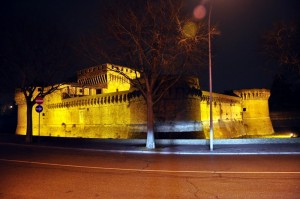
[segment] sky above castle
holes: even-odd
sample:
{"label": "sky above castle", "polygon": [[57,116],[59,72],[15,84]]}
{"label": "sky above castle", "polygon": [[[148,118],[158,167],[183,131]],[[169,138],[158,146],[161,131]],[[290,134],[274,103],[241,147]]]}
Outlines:
{"label": "sky above castle", "polygon": [[[214,6],[212,12],[212,23],[216,23],[220,29],[221,35],[213,40],[213,91],[221,93],[226,90],[249,88],[270,88],[274,71],[270,65],[275,63],[267,62],[262,54],[261,39],[263,32],[271,28],[274,22],[282,20],[299,20],[300,6],[297,0],[214,0]],[[92,31],[102,23],[99,19],[99,14],[105,14],[104,5],[112,1],[108,0],[16,0],[5,0],[1,2],[0,15],[0,22],[3,29],[11,29],[17,21],[26,18],[42,17],[52,22],[58,26],[67,34],[72,38],[74,43],[79,42],[79,36]],[[208,70],[204,70],[200,81],[201,85],[204,90],[208,90]],[[74,68],[81,69],[86,63],[74,55]],[[196,0],[186,0],[190,5],[191,9],[202,1]],[[122,5],[122,1],[120,1],[120,8]]]}

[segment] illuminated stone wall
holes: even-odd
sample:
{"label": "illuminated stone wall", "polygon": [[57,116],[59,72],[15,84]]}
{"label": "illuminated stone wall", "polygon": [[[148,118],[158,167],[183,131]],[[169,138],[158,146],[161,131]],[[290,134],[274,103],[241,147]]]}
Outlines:
{"label": "illuminated stone wall", "polygon": [[[214,138],[229,138],[238,137],[246,134],[243,124],[242,116],[241,115],[241,111],[242,111],[240,98],[232,96],[224,95],[222,94],[212,93],[213,97],[213,104],[212,108],[213,112],[213,122]],[[200,103],[201,109],[201,119],[203,123],[205,137],[209,139],[210,127],[210,111],[209,96],[209,92],[203,91],[202,99]]]}
{"label": "illuminated stone wall", "polygon": [[97,66],[91,67],[81,70],[77,72],[77,76],[79,85],[90,88],[101,89],[102,93],[109,93],[121,91],[127,91],[130,89],[130,85],[129,80],[119,73],[114,71],[116,70],[122,73],[128,77],[132,79],[136,78],[141,76],[138,72],[136,73],[131,69],[126,67],[115,65],[107,63],[108,64],[104,64]]}
{"label": "illuminated stone wall", "polygon": [[[44,109],[40,116],[40,132],[39,129],[39,113],[33,112],[33,135],[66,137],[105,138],[140,138],[145,136],[146,122],[146,106],[142,97],[138,97],[128,100],[128,92],[123,92],[86,96],[63,99],[62,98],[64,88],[45,97],[43,105]],[[164,107],[158,114],[160,119],[156,120],[156,132],[175,132],[179,131],[183,132],[202,131],[202,124],[200,120],[200,110],[199,101],[200,97],[190,96],[189,99],[177,101],[172,100],[168,100],[161,104],[159,108]],[[18,120],[17,134],[25,134],[26,128],[26,120]],[[26,118],[26,106],[21,105],[19,100],[19,114],[22,119]],[[186,104],[187,108],[182,108],[182,103]],[[168,104],[173,102],[173,107]],[[167,115],[162,113],[168,113]]]}
{"label": "illuminated stone wall", "polygon": [[242,110],[242,114],[243,120],[247,135],[263,135],[275,133],[274,132],[273,128],[269,114],[269,111],[268,100],[270,96],[270,91],[266,89],[245,89],[243,90],[239,90],[235,91],[235,94],[239,96],[241,99]]}
{"label": "illuminated stone wall", "polygon": [[[144,99],[138,94],[134,94],[130,87],[129,83],[111,71],[97,73],[98,68],[94,67],[86,71],[81,71],[80,76],[81,83],[65,85],[53,93],[45,97],[42,105],[44,109],[40,116],[34,109],[33,114],[33,134],[44,136],[76,137],[93,138],[145,138],[146,124],[146,105]],[[260,135],[271,134],[274,132],[269,115],[268,100],[270,94],[269,90],[263,89],[247,89],[234,91],[239,97],[213,93],[213,114],[214,138],[233,138],[248,135]],[[202,90],[202,97],[198,92],[200,87],[197,80],[191,78],[186,81],[188,86],[182,87],[176,87],[170,90],[165,96],[154,108],[156,112],[155,117],[155,130],[159,135],[177,133],[181,135],[193,132],[194,138],[209,138],[210,123],[209,92]],[[26,106],[24,97],[22,93],[17,92],[15,98],[18,105],[18,122],[16,133],[25,135],[26,130]],[[90,84],[88,87],[81,86],[86,83]],[[129,69],[127,73],[133,73]],[[97,93],[101,88],[101,94]],[[94,74],[89,76],[90,71]]]}
{"label": "illuminated stone wall", "polygon": [[[128,100],[128,92],[125,91],[116,93],[95,95],[62,99],[62,91],[60,90],[44,98],[44,109],[40,116],[40,135],[45,136],[77,137],[98,138],[139,138],[145,136],[146,120],[146,106],[142,97],[138,97]],[[272,134],[273,130],[268,111],[267,95],[263,97],[253,97],[245,99],[236,97],[213,93],[213,112],[214,138],[230,138],[248,135],[257,135]],[[209,93],[204,90],[201,98],[197,96],[189,96],[185,99],[165,99],[158,107],[158,113],[156,116],[156,128],[157,132],[198,132],[201,138],[203,134],[205,138],[209,138]],[[19,95],[18,106],[18,119],[17,134],[25,134],[26,128],[26,108]],[[34,110],[33,114],[34,128],[34,135],[38,135],[38,114]],[[251,90],[246,90],[252,94]]]}
{"label": "illuminated stone wall", "polygon": [[[176,94],[177,98],[173,96],[168,95],[161,101],[156,105],[154,106],[155,116],[155,132],[157,133],[156,137],[162,137],[159,135],[168,133],[172,134],[179,133],[183,138],[182,134],[187,133],[195,132],[194,136],[203,137],[203,128],[200,115],[200,101],[201,97],[195,95],[189,94],[184,97]],[[130,136],[138,138],[144,138],[146,134],[142,132],[146,132],[146,122],[147,118],[146,113],[147,113],[145,100],[141,97],[136,97],[130,100],[130,113],[131,122],[129,126]],[[173,137],[171,135],[166,137]]]}
{"label": "illuminated stone wall", "polygon": [[15,95],[15,99],[16,103],[18,106],[18,112],[17,121],[16,134],[24,134],[26,133],[26,129],[27,125],[26,124],[27,120],[26,113],[27,109],[25,101],[24,94],[22,92],[18,91],[17,91]]}
{"label": "illuminated stone wall", "polygon": [[[122,92],[115,93],[71,98],[61,100],[61,90],[59,90],[54,93],[45,97],[43,105],[44,109],[42,113],[40,113],[40,136],[79,137],[123,138],[127,138],[128,131],[127,126],[129,123],[129,116],[128,99],[127,101],[126,93]],[[19,112],[17,134],[25,134],[26,128],[26,106],[22,104],[18,100]],[[33,110],[33,134],[38,136],[39,120],[39,114]]]}

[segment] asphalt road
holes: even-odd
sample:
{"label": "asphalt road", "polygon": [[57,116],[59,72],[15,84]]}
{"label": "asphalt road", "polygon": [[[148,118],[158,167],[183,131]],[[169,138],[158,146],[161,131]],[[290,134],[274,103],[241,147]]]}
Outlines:
{"label": "asphalt road", "polygon": [[0,144],[0,198],[7,199],[56,199],[99,198],[103,199],[118,198],[128,198],[132,199],[151,198],[182,198],[186,199],[201,198],[275,198],[300,198],[300,155],[247,155],[243,156],[217,155],[168,155],[108,153],[90,150],[84,150],[29,146],[10,144]]}

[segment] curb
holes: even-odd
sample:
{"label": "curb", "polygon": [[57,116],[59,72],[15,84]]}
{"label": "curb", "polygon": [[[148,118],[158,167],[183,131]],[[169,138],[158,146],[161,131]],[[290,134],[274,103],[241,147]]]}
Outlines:
{"label": "curb", "polygon": [[163,154],[167,155],[171,154],[176,155],[300,155],[300,138],[290,138],[240,139],[218,139],[214,140],[214,150],[210,152],[209,145],[209,140],[187,139],[157,139],[156,142],[157,148],[152,150],[145,148],[146,143],[146,139],[103,139],[81,138],[71,138],[49,137],[34,137],[39,144],[24,144],[24,136],[12,136],[0,136],[0,144],[17,145],[23,146],[67,149],[104,152],[138,154]]}
{"label": "curb", "polygon": [[186,146],[179,146],[178,145],[179,149],[175,150],[170,147],[158,148],[151,150],[144,147],[137,147],[133,149],[127,146],[117,149],[105,148],[107,149],[93,147],[91,148],[86,147],[70,146],[54,146],[42,144],[38,145],[32,145],[16,143],[8,143],[0,142],[0,144],[5,145],[12,145],[39,148],[56,149],[69,150],[92,151],[102,152],[109,153],[115,153],[138,154],[161,155],[300,155],[300,145],[292,146],[286,149],[289,150],[281,149],[278,144],[272,145],[277,150],[273,150],[267,147],[262,149],[263,148],[254,148],[259,145],[253,145],[250,147],[245,147],[245,145],[241,145],[241,147],[237,147],[232,144],[233,148],[228,148],[229,145],[223,145],[224,147],[219,146],[219,148],[212,151],[210,151],[208,147],[206,148],[194,148],[196,146],[188,146],[190,147],[194,147],[189,149],[184,149]]}

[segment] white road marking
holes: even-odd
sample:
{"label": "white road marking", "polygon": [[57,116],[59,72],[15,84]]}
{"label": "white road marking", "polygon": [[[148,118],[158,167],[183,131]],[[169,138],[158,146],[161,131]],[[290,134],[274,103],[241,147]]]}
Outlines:
{"label": "white road marking", "polygon": [[220,171],[198,170],[200,171],[194,170],[169,170],[149,169],[134,169],[126,168],[106,167],[89,166],[79,165],[62,164],[54,163],[41,162],[31,161],[22,160],[6,159],[0,159],[0,161],[18,163],[32,164],[39,165],[51,166],[64,167],[74,168],[93,169],[104,170],[125,171],[137,172],[162,173],[189,173],[210,174],[300,174],[300,171]]}

